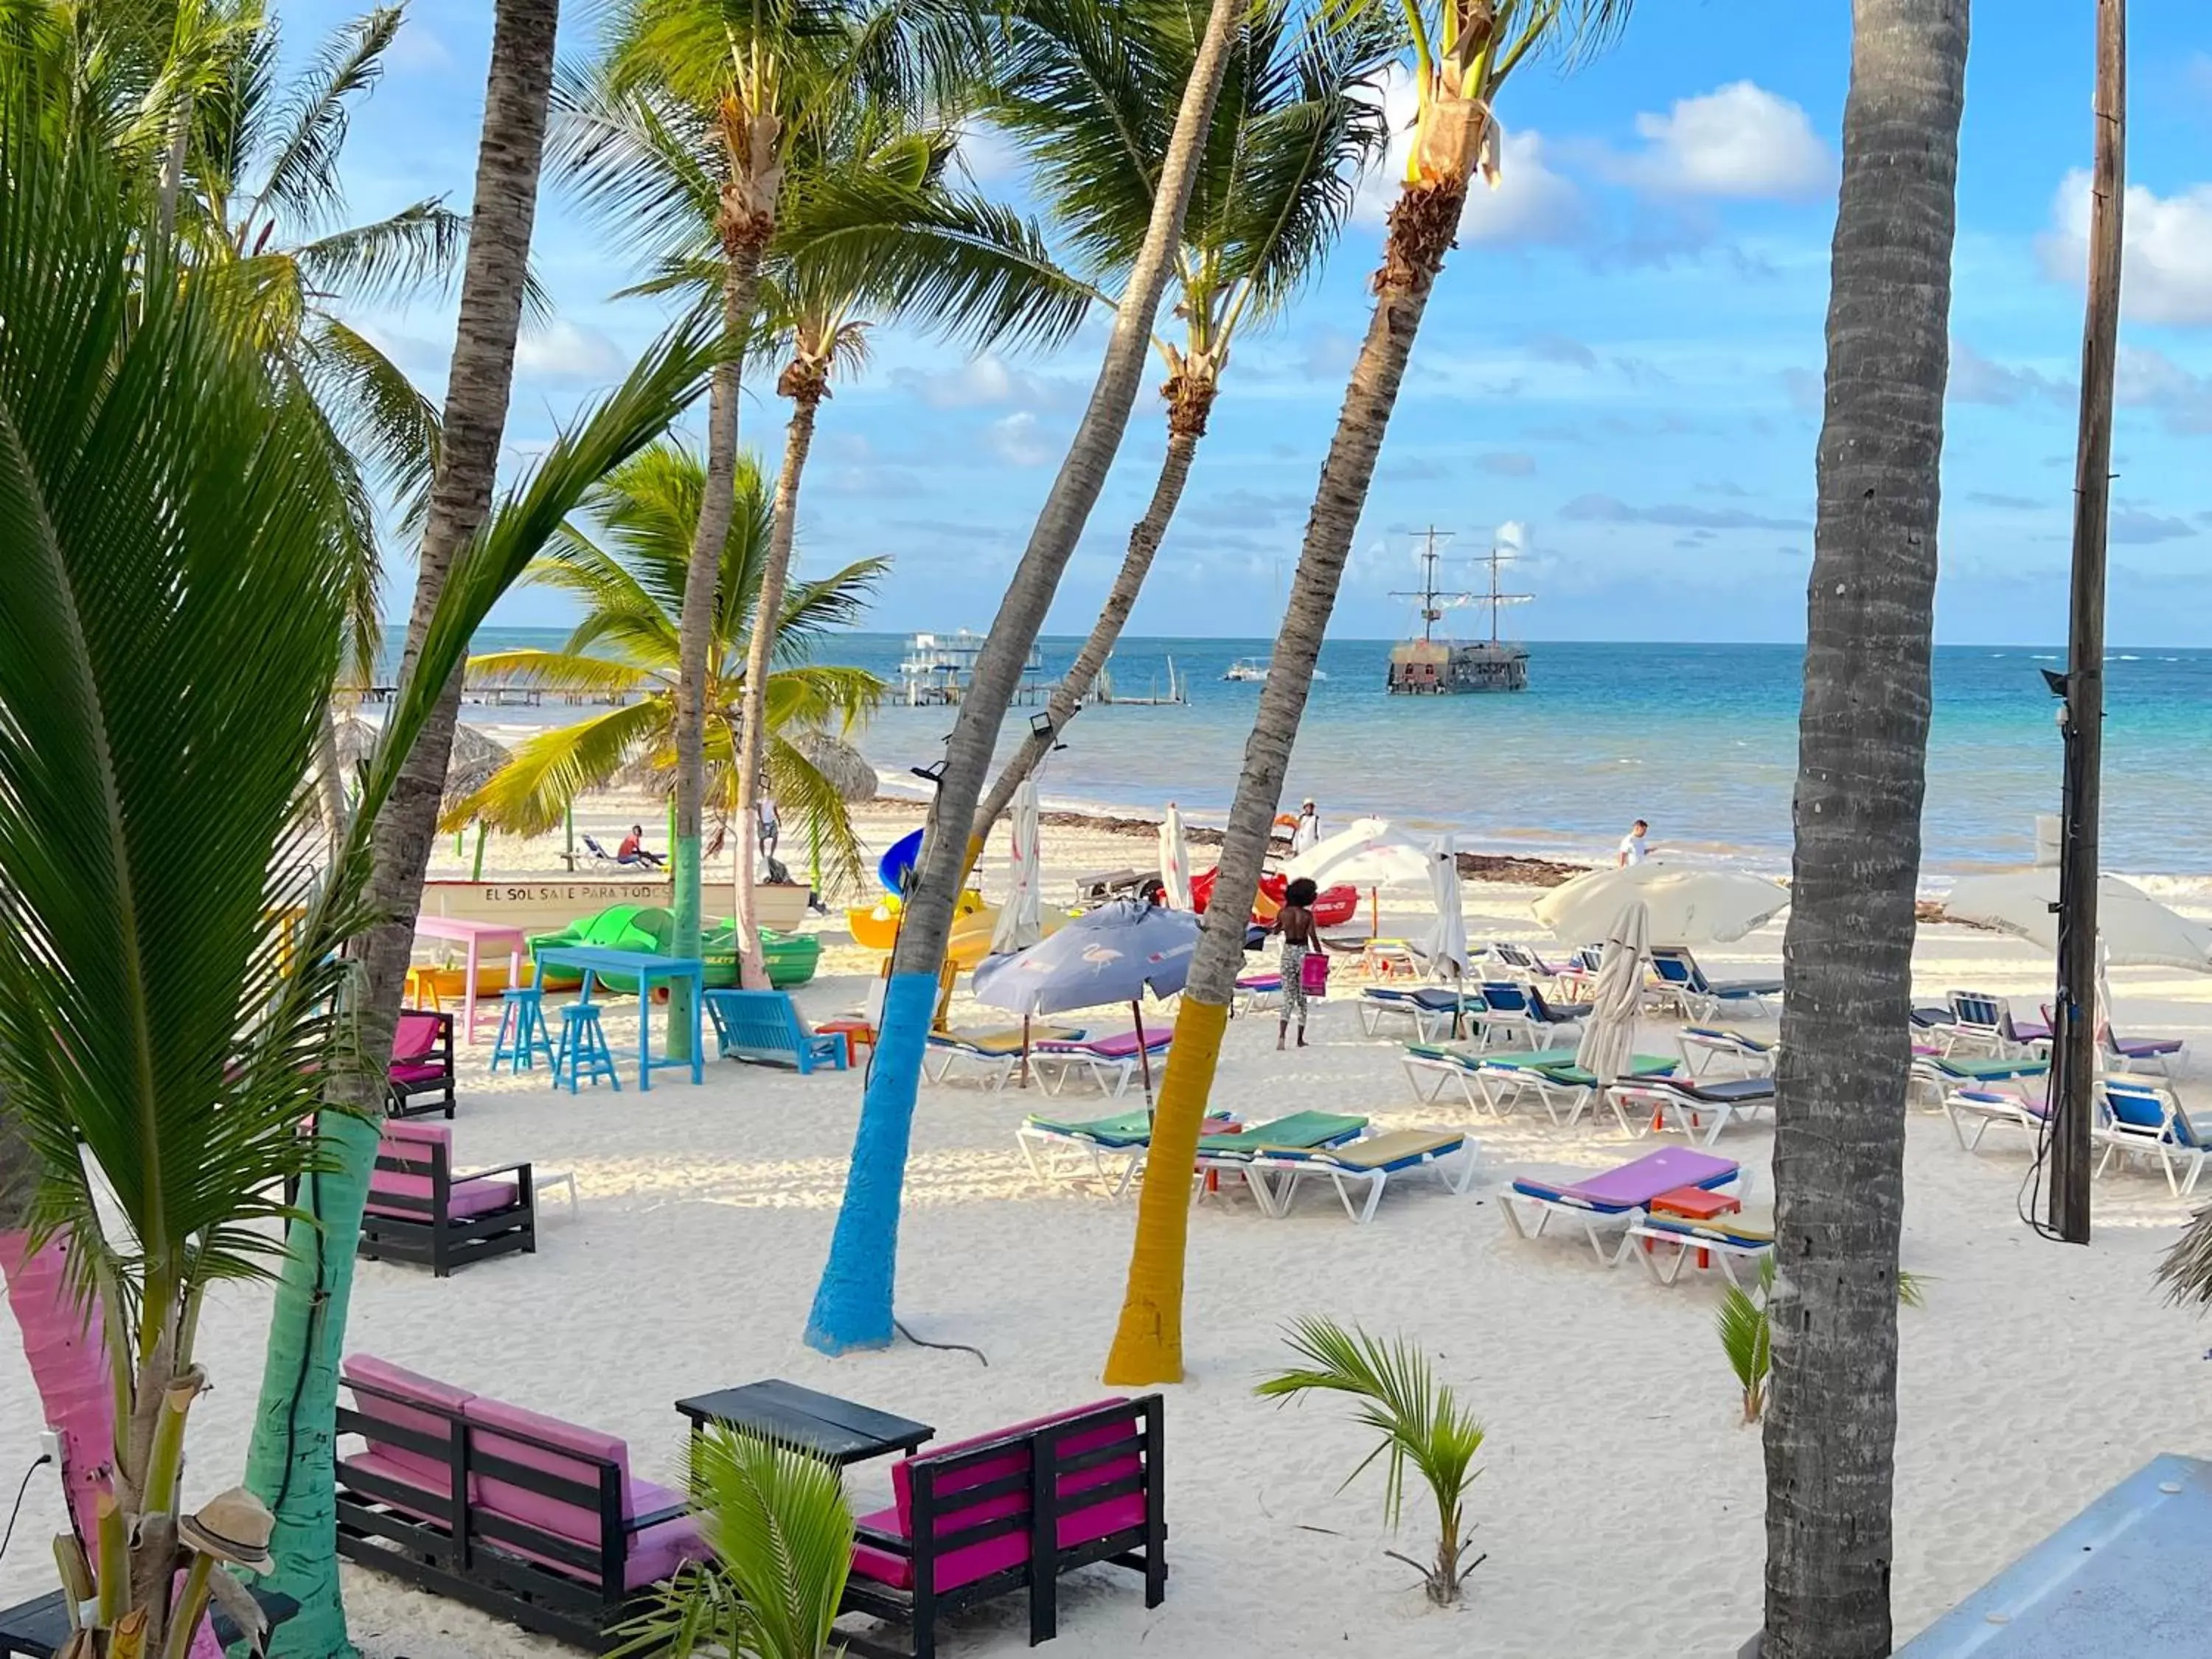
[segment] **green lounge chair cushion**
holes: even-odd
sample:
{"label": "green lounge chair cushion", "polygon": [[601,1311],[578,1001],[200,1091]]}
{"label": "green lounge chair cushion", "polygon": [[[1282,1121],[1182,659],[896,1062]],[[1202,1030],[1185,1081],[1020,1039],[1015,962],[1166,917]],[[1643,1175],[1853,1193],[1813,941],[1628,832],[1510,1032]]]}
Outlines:
{"label": "green lounge chair cushion", "polygon": [[1571,1048],[1546,1049],[1522,1053],[1490,1053],[1481,1056],[1486,1063],[1504,1069],[1528,1070],[1544,1070],[1561,1066],[1571,1066],[1576,1061],[1577,1049]]}
{"label": "green lounge chair cushion", "polygon": [[1959,1077],[1977,1079],[1998,1079],[2045,1074],[2049,1069],[2048,1062],[2038,1060],[1984,1059],[1946,1059],[1936,1062],[1947,1073]]}
{"label": "green lounge chair cushion", "polygon": [[1310,1148],[1355,1133],[1367,1127],[1368,1118],[1305,1111],[1237,1133],[1202,1136],[1198,1145],[1201,1153],[1240,1153],[1264,1146]]}
{"label": "green lounge chair cushion", "polygon": [[1027,1120],[1030,1126],[1044,1132],[1120,1143],[1148,1141],[1152,1127],[1152,1113],[1141,1109],[1115,1116],[1085,1121],[1062,1121],[1032,1114]]}

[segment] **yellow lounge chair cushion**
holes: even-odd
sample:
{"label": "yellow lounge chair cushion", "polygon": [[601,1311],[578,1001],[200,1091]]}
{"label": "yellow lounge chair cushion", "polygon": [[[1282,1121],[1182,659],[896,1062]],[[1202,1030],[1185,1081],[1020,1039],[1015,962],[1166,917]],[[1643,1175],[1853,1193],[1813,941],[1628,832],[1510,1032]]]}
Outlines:
{"label": "yellow lounge chair cushion", "polygon": [[1440,1154],[1456,1150],[1465,1144],[1465,1137],[1460,1133],[1419,1130],[1401,1130],[1345,1143],[1337,1146],[1310,1149],[1255,1148],[1255,1153],[1263,1156],[1273,1152],[1316,1164],[1332,1164],[1349,1169],[1376,1169],[1431,1153]]}
{"label": "yellow lounge chair cushion", "polygon": [[1771,1244],[1773,1241],[1774,1216],[1770,1207],[1753,1206],[1740,1212],[1703,1221],[1654,1212],[1652,1221],[1664,1225],[1667,1231],[1693,1238],[1700,1237],[1747,1245]]}

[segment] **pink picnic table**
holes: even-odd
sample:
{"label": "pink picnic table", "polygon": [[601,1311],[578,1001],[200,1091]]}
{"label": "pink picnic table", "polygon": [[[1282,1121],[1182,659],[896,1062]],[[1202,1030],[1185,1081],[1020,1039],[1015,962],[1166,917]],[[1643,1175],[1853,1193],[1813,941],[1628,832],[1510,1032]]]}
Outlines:
{"label": "pink picnic table", "polygon": [[488,942],[495,947],[504,942],[508,951],[508,986],[520,985],[520,958],[527,939],[520,927],[421,915],[416,921],[415,933],[422,937],[465,943],[466,950],[462,1020],[467,1042],[477,1042],[477,978],[482,947]]}

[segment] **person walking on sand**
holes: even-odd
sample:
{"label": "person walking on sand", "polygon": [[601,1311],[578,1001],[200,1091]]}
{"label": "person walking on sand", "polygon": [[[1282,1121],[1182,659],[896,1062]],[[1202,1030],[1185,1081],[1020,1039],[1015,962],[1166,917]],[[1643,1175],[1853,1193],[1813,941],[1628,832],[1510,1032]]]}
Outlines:
{"label": "person walking on sand", "polygon": [[1291,1024],[1297,1027],[1297,1047],[1306,1047],[1307,1003],[1303,973],[1304,960],[1318,945],[1311,907],[1316,898],[1316,885],[1311,879],[1302,878],[1290,882],[1273,924],[1283,939],[1278,963],[1281,983],[1277,1050],[1282,1051]]}
{"label": "person walking on sand", "polygon": [[1639,818],[1634,822],[1629,834],[1623,838],[1619,846],[1617,864],[1620,868],[1644,863],[1647,854],[1646,839],[1649,828],[1647,822]]}
{"label": "person walking on sand", "polygon": [[1316,802],[1309,797],[1303,801],[1291,838],[1291,853],[1294,857],[1309,850],[1322,840]]}

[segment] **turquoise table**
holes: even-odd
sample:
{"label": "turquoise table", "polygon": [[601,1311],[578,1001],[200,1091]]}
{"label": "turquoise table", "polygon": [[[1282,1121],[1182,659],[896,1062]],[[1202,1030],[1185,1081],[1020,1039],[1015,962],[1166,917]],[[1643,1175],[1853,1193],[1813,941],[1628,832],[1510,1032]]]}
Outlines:
{"label": "turquoise table", "polygon": [[[641,1091],[650,1090],[652,1070],[688,1065],[694,1084],[704,1080],[699,1018],[702,1006],[704,963],[701,959],[669,957],[649,952],[592,946],[549,947],[537,951],[534,984],[542,990],[548,966],[579,970],[582,975],[581,1001],[591,1002],[596,977],[609,971],[634,975],[638,980],[640,1006],[639,1049]],[[650,1041],[651,988],[655,980],[670,985],[672,991],[678,981],[688,981],[691,990],[692,1038],[689,1060],[672,1056],[653,1057]]]}

